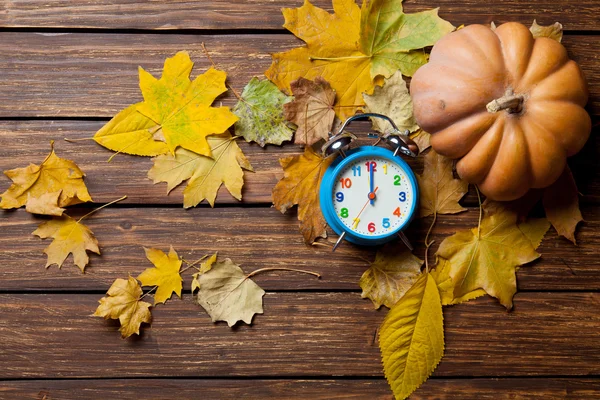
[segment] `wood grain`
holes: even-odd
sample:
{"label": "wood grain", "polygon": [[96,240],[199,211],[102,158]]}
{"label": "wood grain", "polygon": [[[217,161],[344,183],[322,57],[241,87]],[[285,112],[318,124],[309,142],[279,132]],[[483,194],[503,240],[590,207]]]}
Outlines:
{"label": "wood grain", "polygon": [[[266,293],[264,300],[265,315],[256,316],[252,326],[240,326],[232,330],[222,323],[215,324],[187,295],[183,301],[172,301],[155,309],[152,324],[141,337],[130,340],[120,340],[115,322],[91,316],[101,295],[59,294],[28,294],[0,295],[0,342],[4,345],[0,357],[0,379],[21,378],[201,377],[274,376],[286,377],[359,376],[382,376],[379,349],[375,340],[376,330],[386,313],[375,310],[355,293]],[[515,310],[508,314],[495,300],[484,298],[445,309],[445,357],[435,372],[435,376],[489,376],[600,375],[600,343],[597,329],[600,322],[599,306],[600,293],[551,293],[520,293],[515,300]]]}
{"label": "wood grain", "polygon": [[[172,397],[175,392],[178,399],[197,399],[200,395],[204,398],[214,400],[239,398],[248,400],[271,398],[293,400],[367,399],[392,400],[392,395],[386,381],[381,378],[363,379],[243,379],[120,379],[98,380],[43,380],[9,381],[0,382],[0,396],[23,399],[31,399],[62,400],[79,399],[83,397],[98,399],[127,400],[141,398],[148,400],[163,400]],[[431,378],[412,395],[411,399],[426,399],[497,400],[529,399],[564,400],[590,399],[600,397],[600,380],[596,378],[507,378],[453,379]]]}
{"label": "wood grain", "polygon": [[[3,212],[0,223],[0,290],[90,290],[104,292],[116,278],[139,274],[152,265],[145,259],[143,247],[154,247],[167,251],[171,244],[180,255],[190,262],[216,251],[240,264],[247,273],[262,267],[289,267],[311,270],[322,274],[321,280],[304,274],[277,272],[257,275],[256,281],[267,290],[359,290],[358,281],[374,256],[373,249],[345,244],[332,255],[330,247],[314,246],[310,248],[305,245],[298,230],[295,214],[283,215],[273,208],[203,208],[186,211],[178,208],[106,208],[85,222],[99,240],[102,256],[92,254],[85,275],[73,265],[70,257],[60,270],[54,265],[45,270],[46,255],[41,252],[50,243],[30,234],[43,219],[34,217],[22,210],[14,212]],[[539,250],[543,257],[518,272],[518,281],[520,290],[600,290],[600,264],[597,253],[600,242],[600,215],[596,206],[582,210],[586,222],[577,233],[578,247],[574,246],[551,230]],[[474,209],[459,216],[440,216],[432,237],[435,243],[430,252],[433,264],[433,253],[444,238],[460,230],[477,227],[478,211]],[[416,220],[407,233],[416,247],[415,254],[422,258],[424,254],[423,241],[431,220]],[[80,217],[86,210],[80,209],[70,214]],[[190,284],[191,271],[187,274],[186,287]]]}
{"label": "wood grain", "polygon": [[[161,2],[105,0],[98,1],[84,0],[46,0],[41,7],[37,0],[10,0],[0,7],[0,27],[130,29],[159,29],[163,30],[186,29],[281,29],[283,18],[280,10],[284,7],[298,7],[302,5],[302,0],[205,0],[200,3],[188,0]],[[600,5],[594,0],[569,0],[558,2],[543,0],[522,1],[512,0],[492,3],[475,0],[469,0],[458,3],[454,0],[409,0],[404,2],[404,10],[411,13],[440,6],[440,15],[456,25],[478,23],[518,21],[529,25],[536,17],[540,23],[550,24],[556,21],[562,22],[567,30],[599,30]],[[312,0],[314,5],[331,10],[331,0]]]}
{"label": "wood grain", "polygon": [[[0,32],[0,52],[4,61],[0,66],[0,117],[111,117],[125,107],[142,99],[138,86],[138,66],[142,66],[154,75],[160,75],[164,59],[181,50],[188,50],[196,64],[194,75],[203,71],[211,65],[202,53],[200,43],[205,42],[217,66],[227,72],[231,86],[240,92],[252,76],[261,76],[271,63],[270,53],[287,50],[298,46],[302,43],[290,34],[242,35],[215,35],[68,33],[63,34],[45,33]],[[598,49],[600,45],[600,36],[577,35],[564,37],[564,43],[572,57],[580,63],[590,86],[590,97],[589,108],[594,115],[600,115],[600,74]],[[221,99],[223,104],[231,106],[235,103],[235,97],[230,94]]]}

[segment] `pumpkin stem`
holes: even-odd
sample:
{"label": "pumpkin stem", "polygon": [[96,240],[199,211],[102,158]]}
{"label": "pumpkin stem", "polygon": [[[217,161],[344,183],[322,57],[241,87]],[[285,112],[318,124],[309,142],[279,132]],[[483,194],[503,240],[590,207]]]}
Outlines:
{"label": "pumpkin stem", "polygon": [[488,103],[486,107],[489,113],[494,113],[498,112],[502,110],[506,110],[510,113],[518,113],[522,111],[524,99],[523,95],[514,94],[513,90],[508,90],[505,95]]}

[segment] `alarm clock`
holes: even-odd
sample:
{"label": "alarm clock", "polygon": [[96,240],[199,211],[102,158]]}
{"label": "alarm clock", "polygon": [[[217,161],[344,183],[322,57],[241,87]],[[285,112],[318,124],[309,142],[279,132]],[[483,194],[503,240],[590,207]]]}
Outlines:
{"label": "alarm clock", "polygon": [[[321,181],[319,197],[321,210],[327,223],[340,237],[333,247],[334,251],[344,239],[354,244],[371,246],[383,244],[399,237],[412,250],[411,245],[403,232],[417,212],[419,191],[415,175],[407,163],[401,158],[399,153],[415,158],[419,151],[418,147],[408,136],[408,132],[402,134],[391,119],[385,115],[373,113],[357,114],[347,119],[337,133],[330,138],[321,149],[326,156],[337,153],[338,157],[326,170]],[[387,134],[368,134],[379,138],[378,142],[371,146],[362,146],[348,150],[352,141],[356,139],[355,135],[344,130],[352,120],[369,117],[386,119],[395,130]],[[380,142],[387,144],[392,149],[376,146]]]}

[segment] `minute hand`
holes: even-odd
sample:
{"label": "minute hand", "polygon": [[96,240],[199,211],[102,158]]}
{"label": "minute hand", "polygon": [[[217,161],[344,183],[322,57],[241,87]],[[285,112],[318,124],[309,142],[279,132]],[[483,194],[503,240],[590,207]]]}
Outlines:
{"label": "minute hand", "polygon": [[378,189],[378,187],[376,187],[373,191],[369,193],[369,198],[362,208],[358,214],[353,220],[355,226],[357,226],[359,221],[359,218],[360,216],[369,204],[371,201],[375,199],[375,195]]}

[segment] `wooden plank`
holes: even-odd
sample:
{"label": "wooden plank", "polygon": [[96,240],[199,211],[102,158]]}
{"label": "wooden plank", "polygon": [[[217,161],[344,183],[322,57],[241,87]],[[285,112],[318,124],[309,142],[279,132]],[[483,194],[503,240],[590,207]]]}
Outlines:
{"label": "wooden plank", "polygon": [[[76,161],[86,174],[86,183],[95,201],[102,203],[108,202],[124,195],[129,196],[124,203],[133,204],[182,204],[184,183],[167,197],[165,183],[153,185],[147,177],[147,171],[153,166],[150,158],[130,156],[123,154],[114,158],[111,162],[106,162],[113,153],[90,140],[84,140],[73,143],[66,143],[61,139],[66,138],[79,140],[92,137],[97,130],[101,128],[104,122],[50,120],[52,121],[0,121],[0,171],[26,166],[29,163],[40,163],[48,153],[50,140],[56,140],[55,148],[59,156]],[[278,158],[302,153],[302,147],[288,143],[283,146],[269,146],[262,148],[254,144],[248,144],[241,139],[240,146],[254,167],[255,173],[246,172],[242,203],[254,204],[259,203],[268,204],[272,202],[271,191],[283,174]],[[596,129],[581,153],[569,160],[576,178],[580,192],[584,194],[581,201],[586,204],[600,204],[600,166],[596,161],[596,156],[600,151],[600,130]],[[217,199],[217,204],[241,204],[222,188]],[[367,122],[358,122],[351,128],[360,138],[364,138],[371,125]],[[422,173],[423,157],[412,159],[405,158],[416,173]],[[470,192],[461,203],[475,207],[478,203],[475,191],[472,187]],[[10,185],[11,181],[0,173],[0,194]],[[371,144],[374,140],[362,140],[356,144]]]}
{"label": "wooden plank", "polygon": [[[201,3],[188,0],[161,2],[104,0],[100,1],[82,0],[75,1],[59,0],[46,0],[42,6],[34,0],[12,0],[4,3],[0,11],[0,27],[20,27],[126,29],[161,29],[165,30],[182,29],[281,29],[283,18],[280,11],[282,7],[299,7],[303,1],[275,0],[206,0]],[[404,2],[405,12],[415,12],[440,6],[440,15],[457,25],[463,24],[516,21],[528,24],[536,17],[540,23],[549,24],[559,20],[569,30],[598,30],[600,6],[593,0],[550,2],[539,0],[525,2],[514,0],[493,3],[471,0],[458,3],[453,0],[409,0]],[[313,0],[312,3],[327,10],[331,10],[331,0]]]}
{"label": "wooden plank", "polygon": [[[203,208],[186,211],[178,208],[148,208],[108,208],[88,219],[86,223],[99,240],[102,256],[90,254],[90,263],[84,275],[74,266],[70,257],[60,271],[55,265],[45,270],[46,255],[41,252],[50,243],[30,234],[43,219],[33,217],[24,211],[4,212],[0,225],[0,290],[81,290],[105,292],[115,278],[139,275],[143,270],[152,266],[145,258],[143,247],[154,247],[167,251],[171,244],[183,258],[191,262],[206,254],[218,251],[221,257],[228,257],[240,264],[247,273],[262,267],[290,267],[316,271],[322,275],[321,279],[302,274],[279,272],[257,275],[255,281],[267,290],[357,290],[360,277],[368,266],[367,261],[374,259],[373,249],[345,244],[332,255],[329,247],[306,247],[299,233],[295,214],[283,215],[273,208]],[[598,290],[600,286],[600,262],[597,256],[600,239],[600,214],[597,207],[589,207],[582,212],[587,221],[579,230],[577,236],[579,246],[574,246],[551,230],[539,250],[543,257],[531,265],[520,269],[518,276],[519,290]],[[457,231],[477,226],[478,211],[473,209],[459,216],[440,216],[432,237],[435,243],[430,252],[433,261],[433,253],[443,238]],[[424,250],[422,241],[432,219],[416,220],[407,233],[416,247],[415,254],[423,258]],[[79,209],[71,215],[78,216],[89,210]],[[186,288],[190,283],[191,271],[186,274]]]}
{"label": "wooden plank", "polygon": [[[289,377],[355,376],[366,377],[382,375],[379,349],[375,341],[377,328],[386,314],[374,310],[355,293],[267,293],[264,299],[265,314],[255,317],[254,326],[240,326],[232,330],[222,323],[216,324],[187,297],[184,301],[172,301],[153,310],[153,324],[140,337],[129,340],[120,339],[115,322],[91,317],[100,295],[36,294],[0,295],[0,342],[4,344],[0,357],[0,379],[147,377],[209,377],[266,376]],[[481,377],[595,375],[600,374],[600,342],[598,336],[600,293],[551,293],[522,293],[517,296],[515,310],[507,314],[495,300],[485,298],[445,309],[446,355],[435,373],[436,376],[470,376]]]}
{"label": "wooden plank", "polygon": [[[337,398],[350,399],[392,399],[391,391],[384,379],[372,379],[294,379],[246,379],[242,380],[228,379],[122,379],[96,380],[42,380],[8,381],[0,382],[0,395],[12,398],[42,399],[45,395],[47,400],[58,399],[64,400],[79,399],[84,395],[88,398],[121,399],[143,398],[147,400],[161,400],[172,397],[175,392],[180,399],[192,399],[200,396],[214,400],[235,398],[252,399],[272,398],[294,400],[328,400]],[[410,399],[428,399],[446,396],[463,400],[507,400],[517,398],[542,398],[546,400],[587,399],[600,397],[600,380],[596,378],[570,378],[548,379],[541,378],[449,379],[431,378],[412,395]]]}
{"label": "wooden plank", "polygon": [[[155,75],[160,75],[164,59],[181,50],[188,50],[196,64],[196,75],[211,65],[202,53],[200,43],[205,42],[216,64],[227,72],[232,86],[240,92],[252,76],[261,76],[271,63],[270,53],[287,50],[302,44],[290,34],[240,35],[206,35],[108,34],[77,33],[67,34],[42,33],[0,32],[0,39],[0,117],[73,117],[77,116],[94,117],[111,117],[125,107],[142,99],[138,86],[138,66],[142,66]],[[590,86],[591,99],[589,106],[592,113],[600,115],[600,71],[596,49],[600,47],[600,36],[575,35],[565,37],[564,43],[572,56],[581,64]],[[223,103],[231,106],[236,102],[232,94],[222,97]]]}

